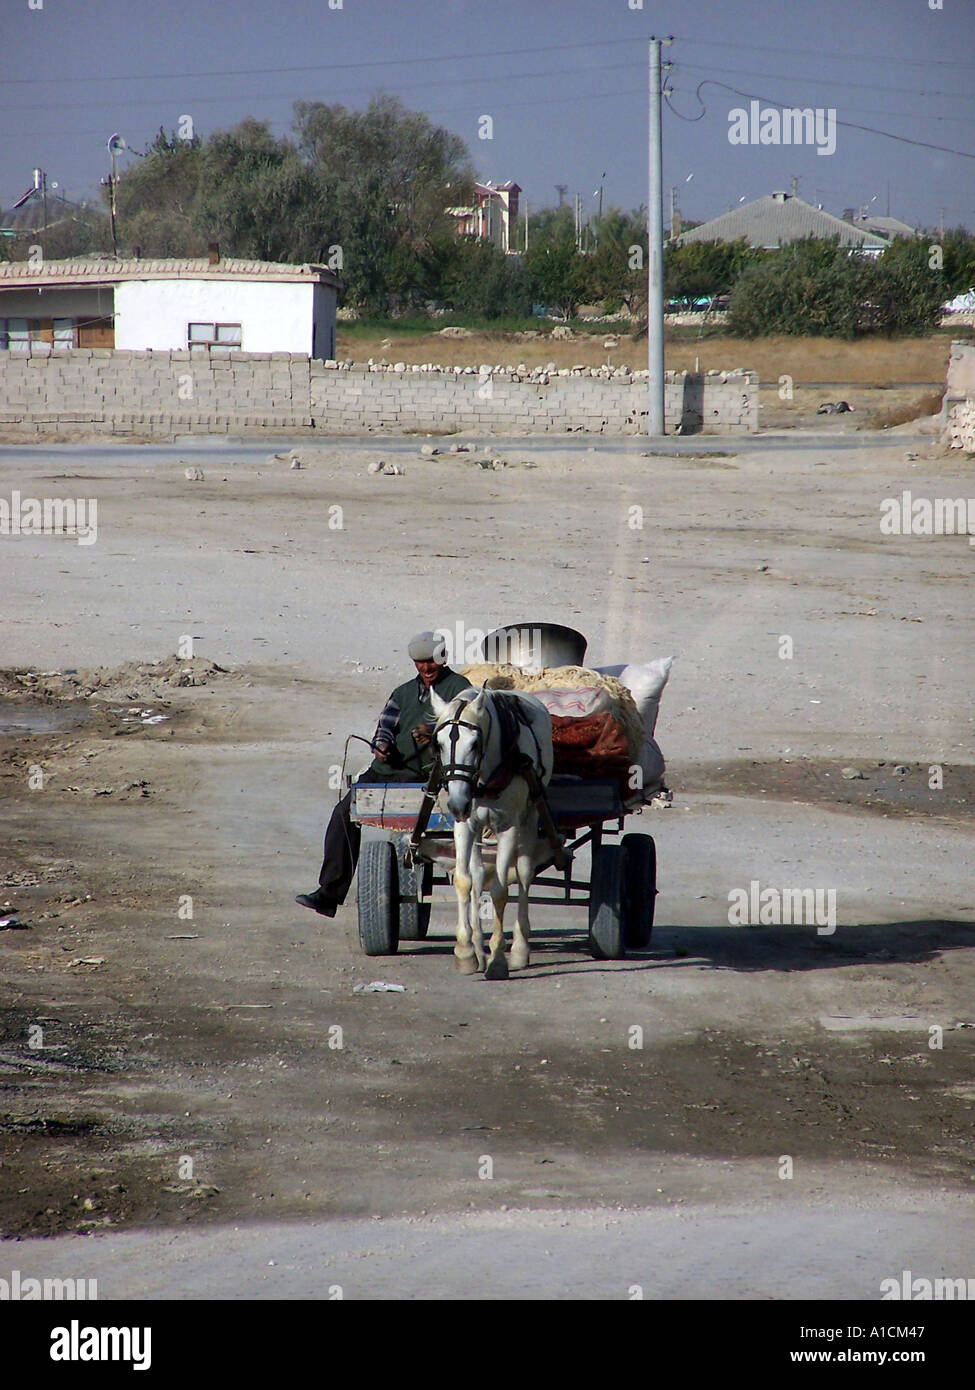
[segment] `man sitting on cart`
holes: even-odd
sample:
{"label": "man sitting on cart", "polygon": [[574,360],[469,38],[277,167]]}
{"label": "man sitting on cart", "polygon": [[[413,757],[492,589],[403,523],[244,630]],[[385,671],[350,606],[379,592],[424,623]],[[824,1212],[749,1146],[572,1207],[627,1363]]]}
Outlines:
{"label": "man sitting on cart", "polygon": [[[430,699],[431,688],[447,701],[469,688],[471,683],[451,669],[444,660],[444,641],[430,630],[413,637],[407,649],[418,674],[395,689],[383,709],[371,745],[375,761],[357,778],[357,782],[426,782],[434,761],[430,743],[435,720]],[[334,917],[338,906],[344,902],[357,868],[362,829],[349,818],[353,793],[351,789],[334,807],[324,838],[324,853],[317,891],[296,896],[296,902],[327,917]]]}

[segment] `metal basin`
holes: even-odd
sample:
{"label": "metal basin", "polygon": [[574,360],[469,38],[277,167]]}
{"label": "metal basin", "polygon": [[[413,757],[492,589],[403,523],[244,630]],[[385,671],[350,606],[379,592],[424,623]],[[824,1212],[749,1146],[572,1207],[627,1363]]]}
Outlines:
{"label": "metal basin", "polygon": [[587,639],[578,631],[562,625],[547,623],[517,623],[498,628],[487,634],[482,644],[482,661],[512,665],[526,671],[539,670],[543,668],[583,664],[587,647]]}

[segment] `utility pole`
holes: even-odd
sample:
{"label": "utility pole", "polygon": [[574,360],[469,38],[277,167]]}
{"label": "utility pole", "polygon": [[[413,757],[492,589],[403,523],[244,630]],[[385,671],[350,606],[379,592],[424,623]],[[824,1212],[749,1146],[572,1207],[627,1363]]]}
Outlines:
{"label": "utility pole", "polygon": [[524,201],[524,219],[525,223],[524,230],[524,251],[526,255],[529,248],[529,205],[527,197]]}
{"label": "utility pole", "polygon": [[665,434],[664,331],[663,318],[663,216],[662,193],[661,70],[661,45],[672,43],[672,38],[659,39],[652,36],[649,43],[649,136],[648,261],[648,434],[652,436]]}
{"label": "utility pole", "polygon": [[117,166],[116,161],[118,151],[126,147],[124,139],[117,133],[111,136],[108,142],[108,148],[110,155],[110,176],[109,180],[111,232],[113,247],[113,255],[117,258],[118,254],[117,243],[117,201],[116,197],[117,177]]}

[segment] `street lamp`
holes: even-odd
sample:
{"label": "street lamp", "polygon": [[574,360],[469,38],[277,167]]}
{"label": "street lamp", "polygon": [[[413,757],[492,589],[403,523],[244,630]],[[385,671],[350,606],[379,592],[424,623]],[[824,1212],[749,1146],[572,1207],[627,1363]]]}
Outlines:
{"label": "street lamp", "polygon": [[117,171],[116,160],[118,153],[126,148],[126,142],[118,133],[114,133],[108,140],[107,145],[110,157],[110,165],[111,171],[109,179],[111,232],[113,245],[113,255],[118,257],[116,226],[117,205],[116,200]]}

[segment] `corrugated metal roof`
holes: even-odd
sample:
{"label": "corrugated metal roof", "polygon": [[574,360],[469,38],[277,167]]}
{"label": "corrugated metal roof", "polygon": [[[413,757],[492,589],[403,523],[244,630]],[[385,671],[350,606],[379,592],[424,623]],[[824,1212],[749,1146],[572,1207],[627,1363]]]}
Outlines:
{"label": "corrugated metal roof", "polygon": [[315,281],[341,288],[341,281],[328,267],[309,264],[297,265],[225,258],[212,265],[208,259],[116,259],[109,257],[80,257],[59,261],[46,261],[38,269],[25,261],[0,263],[0,287],[34,287],[56,284],[75,283],[84,285],[114,283],[126,280],[169,279],[202,279],[288,282]]}
{"label": "corrugated metal roof", "polygon": [[793,241],[808,237],[824,239],[839,237],[840,244],[882,249],[886,241],[788,194],[766,196],[726,213],[683,234],[678,240],[679,244],[694,242],[746,240],[752,248],[775,248]]}

